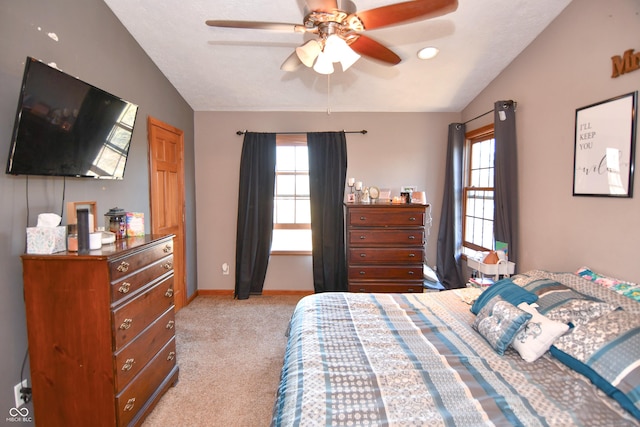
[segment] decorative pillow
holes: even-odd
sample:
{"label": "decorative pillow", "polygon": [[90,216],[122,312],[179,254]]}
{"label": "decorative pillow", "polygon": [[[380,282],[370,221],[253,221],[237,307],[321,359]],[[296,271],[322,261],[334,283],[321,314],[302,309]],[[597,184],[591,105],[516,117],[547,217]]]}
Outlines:
{"label": "decorative pillow", "polygon": [[538,296],[513,283],[510,279],[506,278],[499,281],[492,285],[480,294],[471,308],[471,312],[477,315],[487,303],[497,296],[500,296],[504,300],[515,306],[523,302],[531,303],[536,302]]}
{"label": "decorative pillow", "polygon": [[542,315],[533,307],[526,303],[521,303],[517,307],[533,316],[518,333],[512,343],[513,348],[517,351],[524,360],[528,362],[533,362],[543,355],[550,347],[556,339],[566,333],[570,327],[567,324],[551,320]]}
{"label": "decorative pillow", "polygon": [[503,355],[505,351],[512,342],[514,338],[523,325],[533,316],[520,309],[496,295],[490,302],[485,305],[477,316],[473,324],[473,328],[481,334],[499,355]]}
{"label": "decorative pillow", "polygon": [[605,276],[594,272],[587,267],[582,267],[574,273],[593,282],[601,285],[625,296],[640,302],[640,286],[637,284]]}
{"label": "decorative pillow", "polygon": [[520,286],[524,286],[529,283],[533,281],[545,278],[550,278],[554,274],[545,270],[530,270],[526,272],[519,273],[510,277],[510,278],[516,285]]}
{"label": "decorative pillow", "polygon": [[607,314],[586,324],[578,326],[569,333],[557,339],[551,349],[551,354],[569,367],[586,376],[598,387],[621,404],[627,410],[640,420],[640,351],[640,316],[622,310],[618,310]]}
{"label": "decorative pillow", "polygon": [[618,306],[583,294],[565,285],[550,279],[538,279],[523,286],[523,288],[533,293],[538,296],[537,304],[539,313],[552,320],[571,324],[575,326],[586,323],[591,320],[599,317],[618,308]]}

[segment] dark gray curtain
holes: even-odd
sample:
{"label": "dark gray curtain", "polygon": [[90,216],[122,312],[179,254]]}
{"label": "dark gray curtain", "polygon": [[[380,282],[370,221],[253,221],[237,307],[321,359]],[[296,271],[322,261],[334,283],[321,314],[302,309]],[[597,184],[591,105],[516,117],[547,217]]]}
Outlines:
{"label": "dark gray curtain", "polygon": [[494,235],[496,240],[508,243],[508,259],[517,265],[518,255],[518,195],[517,162],[516,127],[515,118],[515,103],[511,101],[497,101],[494,107],[495,157],[494,163],[495,169],[495,181],[494,185],[495,201]]}
{"label": "dark gray curtain", "polygon": [[310,195],[313,261],[313,269],[314,289],[316,293],[331,291],[347,291],[347,283],[343,205],[347,163],[346,137],[344,132],[307,133],[307,139],[309,162]]}
{"label": "dark gray curtain", "polygon": [[269,260],[273,226],[275,173],[276,151],[276,135],[271,133],[258,133],[246,132],[244,138],[240,169],[236,249],[236,267],[235,298],[240,299],[248,299],[250,294],[261,294]]}
{"label": "dark gray curtain", "polygon": [[444,190],[438,238],[436,270],[439,280],[445,288],[450,289],[464,287],[464,282],[462,278],[460,262],[462,243],[462,193],[464,182],[463,158],[466,128],[464,124],[452,123],[449,127]]}

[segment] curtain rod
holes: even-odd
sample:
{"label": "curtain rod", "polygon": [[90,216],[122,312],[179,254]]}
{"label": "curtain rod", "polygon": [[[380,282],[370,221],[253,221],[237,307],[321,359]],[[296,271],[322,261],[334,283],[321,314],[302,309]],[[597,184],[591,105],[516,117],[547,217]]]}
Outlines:
{"label": "curtain rod", "polygon": [[[283,135],[287,135],[287,134],[291,135],[300,134],[304,134],[307,132],[273,132],[275,133]],[[369,132],[366,130],[361,130],[359,131],[342,131],[345,133],[355,133],[366,134]],[[235,133],[238,135],[242,135],[249,131],[245,130],[239,130]]]}
{"label": "curtain rod", "polygon": [[[464,125],[465,125],[470,122],[476,120],[489,114],[494,112],[495,110],[496,109],[492,109],[488,111],[477,116],[462,123]],[[514,112],[517,108],[517,102],[510,100],[511,101],[506,101],[503,105],[503,109],[505,109],[509,107],[507,106],[513,105],[514,109]]]}
{"label": "curtain rod", "polygon": [[494,112],[494,109],[492,109],[488,111],[477,116],[462,123],[464,125],[465,125],[472,121],[476,120],[489,114]]}

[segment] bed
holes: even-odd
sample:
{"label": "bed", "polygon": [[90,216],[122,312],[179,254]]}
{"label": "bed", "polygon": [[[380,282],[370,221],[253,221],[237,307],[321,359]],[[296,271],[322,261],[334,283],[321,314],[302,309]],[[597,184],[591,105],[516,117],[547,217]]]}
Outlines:
{"label": "bed", "polygon": [[[627,359],[640,359],[640,305],[637,293],[631,296],[612,290],[613,284],[596,283],[596,276],[534,270],[502,281],[480,294],[478,290],[468,289],[412,294],[323,293],[304,297],[296,307],[289,326],[287,346],[271,426],[337,426],[376,425],[483,426],[487,425],[560,426],[638,426],[639,362]],[[506,325],[516,329],[515,338],[497,339],[492,333]],[[547,344],[529,346],[526,339],[546,336]],[[501,315],[503,306],[517,314]],[[515,350],[516,341],[528,347]],[[618,364],[616,372],[602,372]],[[483,328],[492,322],[494,327]]]}

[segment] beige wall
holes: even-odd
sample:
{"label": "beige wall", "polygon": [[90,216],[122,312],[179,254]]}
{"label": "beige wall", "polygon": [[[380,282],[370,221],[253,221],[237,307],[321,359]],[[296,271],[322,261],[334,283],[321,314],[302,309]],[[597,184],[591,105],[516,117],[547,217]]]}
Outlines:
{"label": "beige wall", "polygon": [[[402,185],[416,185],[427,193],[427,198],[432,204],[433,225],[427,247],[428,264],[434,265],[436,257],[437,226],[439,220],[443,181],[442,169],[446,152],[447,127],[449,123],[459,121],[461,115],[450,113],[331,113],[237,113],[197,112],[195,116],[196,142],[196,183],[198,245],[198,288],[204,290],[229,290],[234,288],[235,254],[238,178],[242,139],[235,131],[246,129],[259,132],[360,130],[367,129],[367,135],[348,134],[348,175],[363,181],[365,186],[389,187],[397,196]],[[264,290],[313,290],[311,256],[275,256],[271,259]],[[221,266],[225,261],[231,265],[231,274],[223,277]]]}
{"label": "beige wall", "polygon": [[[640,240],[640,183],[636,172],[634,198],[572,197],[575,109],[640,89],[640,70],[611,79],[611,57],[632,48],[640,52],[640,2],[636,0],[576,0],[490,85],[463,111],[463,119],[471,118],[491,108],[495,100],[512,99],[518,101],[517,116],[518,155],[521,225],[520,270],[541,268],[558,271],[572,271],[585,264],[598,271],[640,283],[640,265],[637,251]],[[469,125],[478,126],[485,124],[479,121]]]}

